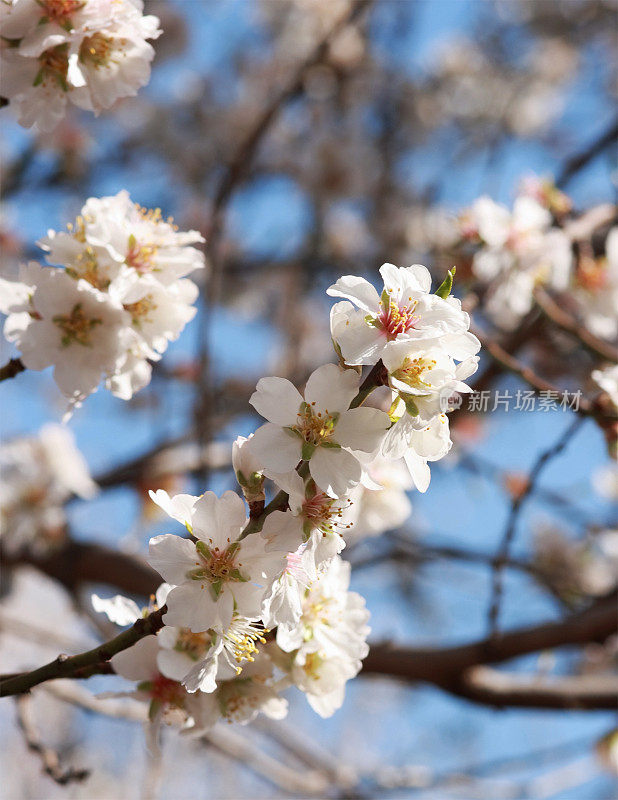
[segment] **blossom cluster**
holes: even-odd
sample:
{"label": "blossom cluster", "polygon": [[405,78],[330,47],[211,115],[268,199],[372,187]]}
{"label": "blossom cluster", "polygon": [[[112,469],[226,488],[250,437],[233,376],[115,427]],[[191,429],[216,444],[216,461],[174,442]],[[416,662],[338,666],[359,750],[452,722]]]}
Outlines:
{"label": "blossom cluster", "polygon": [[511,210],[485,196],[480,198],[460,218],[461,231],[464,238],[476,246],[472,267],[475,277],[490,286],[486,309],[490,317],[503,328],[513,328],[532,309],[534,288],[541,283],[559,291],[568,287],[572,263],[571,242],[564,232],[553,225],[552,214],[539,198],[528,193],[518,195]]}
{"label": "blossom cluster", "polygon": [[618,228],[613,227],[606,237],[603,252],[596,252],[589,246],[577,248],[576,259],[573,244],[578,242],[580,235],[578,220],[574,218],[570,199],[550,181],[532,177],[524,182],[511,210],[486,196],[481,197],[459,217],[459,231],[463,240],[473,246],[472,270],[476,279],[488,290],[484,310],[499,327],[512,330],[533,307],[535,289],[539,286],[547,287],[565,298],[568,304],[592,333],[604,339],[613,340],[618,336]]}
{"label": "blossom cluster", "polygon": [[158,18],[151,15],[143,16],[143,0],[9,0],[0,4],[0,21],[3,31],[0,59],[0,84],[2,96],[8,99],[16,111],[20,124],[26,127],[36,126],[41,131],[52,131],[65,115],[68,103],[96,113],[109,108],[120,98],[136,95],[139,89],[148,83],[154,50],[147,40],[156,38],[161,34]]}
{"label": "blossom cluster", "polygon": [[[444,402],[453,392],[469,390],[463,380],[477,369],[479,342],[469,331],[469,318],[451,293],[452,273],[432,295],[430,273],[419,264],[403,269],[386,263],[380,270],[384,285],[381,293],[361,277],[345,276],[327,290],[332,297],[344,298],[331,309],[331,333],[340,364],[321,365],[309,376],[302,394],[290,381],[277,377],[261,378],[249,402],[267,421],[248,438],[239,437],[233,445],[232,464],[243,498],[236,493],[170,496],[164,491],[151,492],[151,499],[186,530],[185,535],[161,534],[150,539],[149,562],[165,580],[155,600],[158,607],[165,603],[164,628],[111,659],[117,673],[138,684],[134,695],[149,702],[152,721],[178,721],[194,732],[206,731],[221,718],[246,723],[260,711],[275,719],[285,715],[288,703],[280,694],[291,685],[302,690],[315,712],[327,718],[343,703],[346,682],[358,673],[367,651],[368,615],[363,598],[349,589],[351,567],[339,554],[354,537],[377,534],[404,521],[411,508],[404,491],[413,485],[425,492],[430,481],[429,463],[446,455],[451,445]],[[133,602],[118,596],[109,600],[93,597],[94,607],[119,624],[129,624],[143,613]],[[363,364],[372,367],[364,381],[361,376]],[[273,490],[273,498],[265,505],[267,491]]]}
{"label": "blossom cluster", "polygon": [[44,267],[34,261],[22,267],[18,281],[0,280],[0,310],[8,315],[4,329],[5,337],[19,348],[22,363],[29,369],[40,370],[53,365],[56,383],[73,408],[99,387],[102,378],[114,395],[126,400],[150,382],[151,368],[149,361],[156,361],[197,312],[193,304],[199,292],[196,284],[184,276],[204,266],[204,254],[193,245],[204,241],[197,231],[179,232],[171,219],[163,220],[160,210],[146,210],[133,203],[125,190],[114,196],[88,199],[74,225],[70,224],[66,232],[50,231],[39,243],[50,263],[62,267]]}

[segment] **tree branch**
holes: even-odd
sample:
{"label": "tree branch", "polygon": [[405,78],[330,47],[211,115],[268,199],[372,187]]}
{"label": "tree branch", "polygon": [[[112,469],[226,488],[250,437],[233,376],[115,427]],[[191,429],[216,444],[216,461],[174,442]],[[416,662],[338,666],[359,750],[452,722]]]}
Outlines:
{"label": "tree branch", "polygon": [[492,585],[492,594],[488,617],[491,635],[495,635],[498,619],[503,590],[503,567],[508,560],[512,543],[516,532],[518,519],[524,504],[531,495],[536,487],[536,483],[543,471],[550,461],[562,452],[575,434],[584,420],[584,417],[575,417],[572,423],[561,435],[557,442],[539,456],[531,470],[524,490],[513,499],[500,547],[497,556]]}
{"label": "tree branch", "polygon": [[61,655],[53,661],[31,672],[5,677],[0,681],[0,697],[25,693],[34,687],[49,680],[71,677],[87,677],[107,671],[107,663],[116,654],[127,649],[146,636],[157,633],[163,626],[162,618],[168,607],[163,607],[143,618],[137,620],[134,625],[111,640],[84,653],[70,657]]}
{"label": "tree branch", "polygon": [[11,358],[5,365],[0,368],[0,382],[14,377],[18,374],[26,369],[26,368],[19,358]]}
{"label": "tree branch", "polygon": [[[409,682],[426,682],[455,695],[488,705],[511,705],[505,692],[500,702],[496,702],[498,691],[494,681],[493,690],[488,684],[483,691],[469,683],[472,668],[481,665],[504,662],[516,657],[558,647],[587,644],[594,641],[603,642],[618,631],[618,613],[617,593],[600,599],[584,611],[569,616],[562,620],[519,629],[464,645],[447,648],[416,648],[394,647],[388,644],[375,644],[363,664],[363,674],[383,675],[402,679]],[[519,685],[513,687],[514,705],[547,708],[571,708],[574,696],[578,702],[578,707],[594,709],[607,698],[606,687],[601,680],[598,694],[594,695],[587,684],[567,685],[569,691],[561,696],[556,684],[551,692],[552,700],[548,699],[550,691],[543,695],[539,688],[536,699],[531,692],[525,694]]]}
{"label": "tree branch", "polygon": [[570,157],[566,162],[556,180],[555,183],[558,188],[564,188],[576,174],[605,149],[612,144],[618,139],[618,118],[612,122],[610,126],[597,137],[591,144],[587,145],[584,149]]}
{"label": "tree branch", "polygon": [[584,346],[594,354],[603,359],[613,362],[618,361],[618,350],[609,343],[596,337],[553,300],[551,296],[540,286],[535,291],[535,300],[547,318],[563,330],[573,336]]}
{"label": "tree branch", "polygon": [[[501,345],[480,333],[474,328],[473,332],[479,339],[484,349],[491,357],[497,363],[505,370],[519,377],[538,393],[547,392],[557,395],[564,394],[562,390],[539,376],[531,369],[506,351]],[[577,407],[573,407],[573,411],[582,415],[605,419],[610,416],[605,409],[585,397],[581,397]]]}
{"label": "tree branch", "polygon": [[459,694],[475,702],[494,706],[525,707],[552,709],[616,710],[618,699],[618,677],[613,675],[564,676],[548,678],[501,672],[485,666],[477,666],[467,671],[463,677]]}
{"label": "tree branch", "polygon": [[147,597],[154,593],[162,581],[161,576],[141,559],[97,544],[70,540],[67,544],[44,555],[33,554],[28,548],[13,554],[6,552],[0,546],[0,561],[5,567],[14,568],[23,565],[30,565],[60,582],[69,592],[74,593],[79,586],[85,583],[100,583],[110,585],[129,594],[137,594]]}

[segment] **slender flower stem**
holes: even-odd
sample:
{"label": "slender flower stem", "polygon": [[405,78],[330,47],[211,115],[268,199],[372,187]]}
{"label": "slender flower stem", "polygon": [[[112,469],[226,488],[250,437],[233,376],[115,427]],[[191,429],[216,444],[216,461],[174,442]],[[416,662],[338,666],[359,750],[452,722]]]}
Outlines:
{"label": "slender flower stem", "polygon": [[350,404],[350,410],[360,406],[374,389],[383,385],[387,385],[388,373],[380,359],[372,368],[361,385],[358,393]]}
{"label": "slender flower stem", "polygon": [[0,368],[0,382],[14,377],[18,374],[26,369],[26,368],[19,358],[11,358],[5,365]]}
{"label": "slender flower stem", "polygon": [[250,519],[239,537],[239,541],[247,537],[247,536],[260,530],[267,516],[274,511],[284,509],[288,501],[288,494],[281,490],[275,496],[265,508],[261,514],[254,518]]}

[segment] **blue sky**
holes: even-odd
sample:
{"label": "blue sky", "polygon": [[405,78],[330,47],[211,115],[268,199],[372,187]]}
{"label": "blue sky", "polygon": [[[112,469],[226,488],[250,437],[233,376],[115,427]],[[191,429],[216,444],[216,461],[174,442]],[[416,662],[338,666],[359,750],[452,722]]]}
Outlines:
{"label": "blue sky", "polygon": [[[543,745],[604,733],[612,723],[612,715],[515,711],[497,712],[472,706],[428,688],[404,688],[383,682],[355,681],[343,710],[325,723],[298,701],[292,716],[327,745],[347,751],[341,737],[348,725],[359,726],[364,708],[383,715],[383,723],[366,732],[372,748],[384,763],[424,763],[445,769],[513,753],[525,753]],[[365,596],[372,615],[373,638],[414,642],[459,641],[483,635],[489,575],[485,568],[439,563],[423,569],[419,581],[423,600],[412,604],[402,594],[392,571],[383,566],[358,573],[353,586]],[[102,391],[90,398],[69,424],[94,473],[136,455],[162,438],[183,432],[191,416],[191,397],[184,386],[174,386],[158,409],[134,410]],[[496,549],[508,509],[507,498],[491,484],[444,465],[436,466],[429,493],[413,496],[412,528],[426,531],[427,542],[456,541],[487,553]],[[156,67],[148,94],[166,98],[178,81],[197,72],[226,75],[237,47],[259,48],[263,34],[257,27],[252,3],[234,2],[175,3],[191,22],[187,52]],[[250,255],[280,258],[295,254],[311,221],[309,207],[299,188],[286,177],[256,179],[233,198],[226,226]],[[401,50],[389,51],[376,33],[376,57],[390,58],[406,71],[426,70],[439,44],[450,36],[473,35],[483,4],[461,0],[425,0],[417,3],[413,29]],[[477,453],[504,467],[528,471],[540,451],[555,441],[571,418],[559,411],[546,414],[492,414],[486,437],[475,446]],[[240,319],[224,309],[217,309],[211,325],[211,348],[219,375],[262,375],[279,335],[264,322]],[[587,422],[567,450],[545,473],[541,484],[567,492],[601,519],[610,511],[592,492],[589,478],[607,460],[604,440],[592,422]],[[3,386],[2,436],[33,433],[45,422],[59,420],[63,409],[49,371],[24,374]],[[95,170],[88,191],[99,196],[127,188],[135,200],[173,214],[183,200],[171,177],[174,171],[144,155],[127,170]],[[10,202],[8,210],[22,239],[30,245],[50,227],[61,228],[86,200],[63,188],[29,189],[27,184]],[[566,110],[559,124],[575,147],[582,146],[606,125],[612,113],[599,92],[598,53],[591,51],[569,91]],[[104,494],[91,504],[73,503],[69,512],[77,536],[109,542],[124,536],[132,527],[139,506],[131,491],[122,489]],[[548,147],[523,141],[507,143],[501,158],[498,199],[509,200],[522,173],[554,173],[561,160]],[[555,606],[525,578],[508,573],[503,622],[509,626],[556,614]],[[484,157],[482,153],[448,176],[441,201],[456,210],[479,194]],[[606,162],[601,158],[569,187],[578,206],[612,198]],[[440,152],[419,154],[403,165],[420,187],[441,172]],[[530,530],[549,516],[548,508],[533,500],[522,515],[514,550],[523,550],[530,540]],[[199,316],[164,356],[167,363],[193,355],[198,337]],[[113,119],[101,118],[92,129],[99,137],[94,156],[115,145],[118,133]],[[17,152],[26,146],[32,136],[6,120],[5,111],[4,151]],[[608,784],[602,780],[582,788],[577,800],[604,796]],[[33,167],[32,179],[46,167],[45,158]],[[254,421],[250,416],[238,422],[244,433]],[[12,354],[5,342],[0,351],[4,361]],[[99,722],[96,729],[109,732],[113,723]],[[324,325],[328,325],[328,301],[324,298]]]}

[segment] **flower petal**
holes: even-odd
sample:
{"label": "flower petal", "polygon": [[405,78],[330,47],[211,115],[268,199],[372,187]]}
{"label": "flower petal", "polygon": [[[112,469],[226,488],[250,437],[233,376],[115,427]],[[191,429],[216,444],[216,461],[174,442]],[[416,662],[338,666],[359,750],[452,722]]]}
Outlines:
{"label": "flower petal", "polygon": [[355,370],[344,370],[334,364],[326,364],[315,370],[308,379],[305,389],[305,401],[311,404],[315,403],[316,410],[323,413],[327,411],[330,413],[346,411],[358,391],[359,377]]}
{"label": "flower petal", "polygon": [[150,538],[148,563],[158,571],[166,581],[172,584],[180,584],[185,581],[187,572],[196,566],[196,554],[195,545],[189,540],[173,534],[164,534]]}
{"label": "flower petal", "polygon": [[92,594],[91,601],[93,609],[97,612],[105,613],[110,621],[122,626],[132,625],[141,615],[141,610],[134,601],[128,598],[118,595],[108,599],[104,599],[95,594]]}
{"label": "flower petal", "polygon": [[180,627],[189,628],[194,632],[202,632],[214,626],[217,622],[219,614],[217,607],[225,594],[229,595],[229,592],[223,592],[217,602],[213,601],[207,582],[191,581],[172,589],[168,596],[167,601],[168,610],[163,619],[166,625],[171,625]]}
{"label": "flower petal", "polygon": [[326,448],[318,447],[309,462],[309,467],[311,475],[317,485],[330,496],[336,498],[344,496],[351,487],[359,483],[362,475],[362,468],[357,459],[350,453],[342,449]]}
{"label": "flower petal", "polygon": [[255,391],[251,397],[249,402],[259,414],[271,422],[284,426],[295,424],[296,420],[303,398],[291,382],[286,379],[278,377],[267,377],[259,380]]}
{"label": "flower petal", "polygon": [[246,511],[244,501],[235,493],[227,490],[220,499],[214,492],[207,491],[197,500],[193,509],[192,522],[192,532],[196,537],[221,548],[225,548],[230,541],[235,541],[246,522]]}
{"label": "flower petal", "polygon": [[257,459],[269,470],[279,473],[284,473],[294,469],[301,459],[301,439],[274,423],[266,423],[257,430],[251,440],[251,450]]}
{"label": "flower petal", "polygon": [[334,297],[340,297],[350,300],[363,310],[375,314],[378,312],[379,298],[376,288],[363,278],[356,276],[348,275],[342,277],[334,284],[327,289],[327,295]]}
{"label": "flower petal", "polygon": [[170,497],[166,491],[160,489],[155,492],[149,490],[149,495],[153,502],[157,504],[167,515],[184,525],[191,524],[191,516],[193,507],[198,498],[188,494],[180,494]]}
{"label": "flower petal", "polygon": [[133,646],[112,656],[111,663],[116,673],[131,681],[149,680],[157,674],[158,670],[156,661],[159,648],[157,637],[153,635],[149,635],[140,640]]}
{"label": "flower petal", "polygon": [[387,414],[377,409],[360,407],[342,413],[335,427],[335,438],[338,443],[353,450],[371,453],[377,449],[389,426],[390,422]]}

